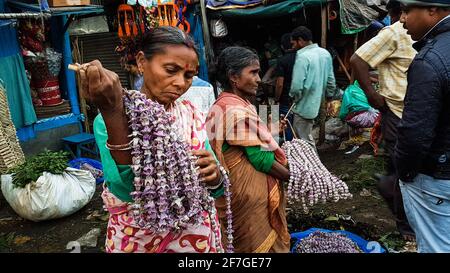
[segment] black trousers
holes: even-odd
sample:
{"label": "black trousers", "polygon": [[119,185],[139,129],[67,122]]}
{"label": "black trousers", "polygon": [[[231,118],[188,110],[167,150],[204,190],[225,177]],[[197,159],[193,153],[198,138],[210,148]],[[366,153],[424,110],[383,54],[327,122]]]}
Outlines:
{"label": "black trousers", "polygon": [[386,201],[390,209],[396,218],[397,227],[400,233],[407,235],[412,235],[413,231],[409,225],[405,212],[398,178],[393,161],[394,151],[397,138],[397,126],[400,121],[400,118],[396,116],[393,112],[388,109],[382,112],[381,128],[383,136],[384,146],[385,150],[388,155],[387,174],[388,175],[379,180],[378,189],[380,193]]}

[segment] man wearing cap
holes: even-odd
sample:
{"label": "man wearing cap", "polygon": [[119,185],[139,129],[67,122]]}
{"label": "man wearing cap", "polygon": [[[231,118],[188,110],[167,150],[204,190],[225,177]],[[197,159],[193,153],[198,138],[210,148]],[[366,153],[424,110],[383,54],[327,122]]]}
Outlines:
{"label": "man wearing cap", "polygon": [[403,4],[402,8],[403,12],[400,20],[413,40],[417,41],[413,46],[419,52],[408,69],[408,83],[402,118],[398,126],[397,141],[395,149],[394,161],[399,176],[405,211],[411,226],[415,232],[418,252],[450,252],[450,0],[400,0]]}

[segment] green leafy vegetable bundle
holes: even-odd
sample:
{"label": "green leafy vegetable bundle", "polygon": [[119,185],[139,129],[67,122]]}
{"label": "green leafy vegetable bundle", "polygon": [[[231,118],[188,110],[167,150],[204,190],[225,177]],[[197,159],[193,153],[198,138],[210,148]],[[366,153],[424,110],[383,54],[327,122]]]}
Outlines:
{"label": "green leafy vegetable bundle", "polygon": [[11,173],[13,178],[13,183],[15,187],[24,188],[27,184],[37,180],[44,172],[48,172],[54,174],[62,174],[68,166],[67,162],[68,160],[68,153],[62,151],[54,152],[47,150],[35,156],[29,158],[22,164],[10,169],[9,173]]}

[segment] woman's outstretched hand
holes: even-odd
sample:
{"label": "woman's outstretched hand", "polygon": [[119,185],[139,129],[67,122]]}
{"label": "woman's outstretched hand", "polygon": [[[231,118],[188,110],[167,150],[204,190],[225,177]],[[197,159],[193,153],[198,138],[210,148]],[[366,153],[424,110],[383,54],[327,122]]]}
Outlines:
{"label": "woman's outstretched hand", "polygon": [[80,79],[81,77],[82,96],[87,100],[91,102],[98,107],[102,114],[117,112],[117,109],[121,111],[123,107],[122,88],[119,78],[117,74],[103,67],[101,63],[97,60],[87,63],[81,65],[79,69]]}
{"label": "woman's outstretched hand", "polygon": [[[100,111],[106,127],[108,135],[108,143],[114,145],[123,145],[129,143],[130,140],[128,136],[130,132],[123,102],[122,87],[118,75],[111,71],[104,68],[98,60],[83,64],[78,67],[79,76],[81,80],[82,96],[97,107]],[[132,164],[130,151],[114,150],[110,150],[112,155],[117,164],[126,165]]]}

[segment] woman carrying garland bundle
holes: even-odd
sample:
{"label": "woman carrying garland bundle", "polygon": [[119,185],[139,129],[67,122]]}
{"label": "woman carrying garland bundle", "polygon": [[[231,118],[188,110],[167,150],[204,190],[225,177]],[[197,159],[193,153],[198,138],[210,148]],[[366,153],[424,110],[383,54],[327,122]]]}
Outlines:
{"label": "woman carrying garland bundle", "polygon": [[[218,251],[218,245],[221,249],[221,234],[218,225],[214,226],[207,211],[201,211],[201,224],[188,226],[177,233],[168,231],[160,233],[142,228],[131,208],[133,203],[133,193],[136,189],[135,180],[135,170],[130,167],[135,159],[130,151],[130,129],[124,102],[123,91],[118,76],[105,68],[97,61],[82,65],[80,73],[83,85],[84,95],[99,108],[101,114],[94,120],[94,129],[96,140],[100,150],[106,182],[102,197],[110,215],[107,231],[106,252],[194,252],[201,253]],[[144,84],[140,91],[150,99],[159,103],[175,117],[175,126],[178,130],[178,134],[191,146],[193,156],[198,157],[197,163],[199,176],[210,190],[211,196],[223,194],[222,178],[215,159],[207,140],[203,116],[187,101],[179,102],[175,101],[191,86],[192,80],[198,69],[198,56],[193,40],[179,29],[170,27],[160,27],[154,29],[143,38],[142,49],[137,56],[138,67],[144,78]]]}
{"label": "woman carrying garland bundle", "polygon": [[[242,47],[228,47],[222,51],[218,59],[217,72],[217,78],[224,89],[209,112],[207,120],[208,137],[219,161],[229,172],[231,187],[231,207],[233,218],[234,239],[233,244],[236,252],[254,252],[258,253],[273,252],[289,252],[290,236],[288,232],[285,211],[286,201],[281,181],[289,181],[289,174],[286,157],[282,149],[278,145],[267,127],[258,116],[255,108],[248,99],[256,95],[258,85],[261,80],[259,76],[260,66],[258,56],[250,50]],[[220,221],[224,223],[226,205],[225,198],[221,197],[215,200]],[[223,237],[223,244],[227,243],[227,238]]]}

